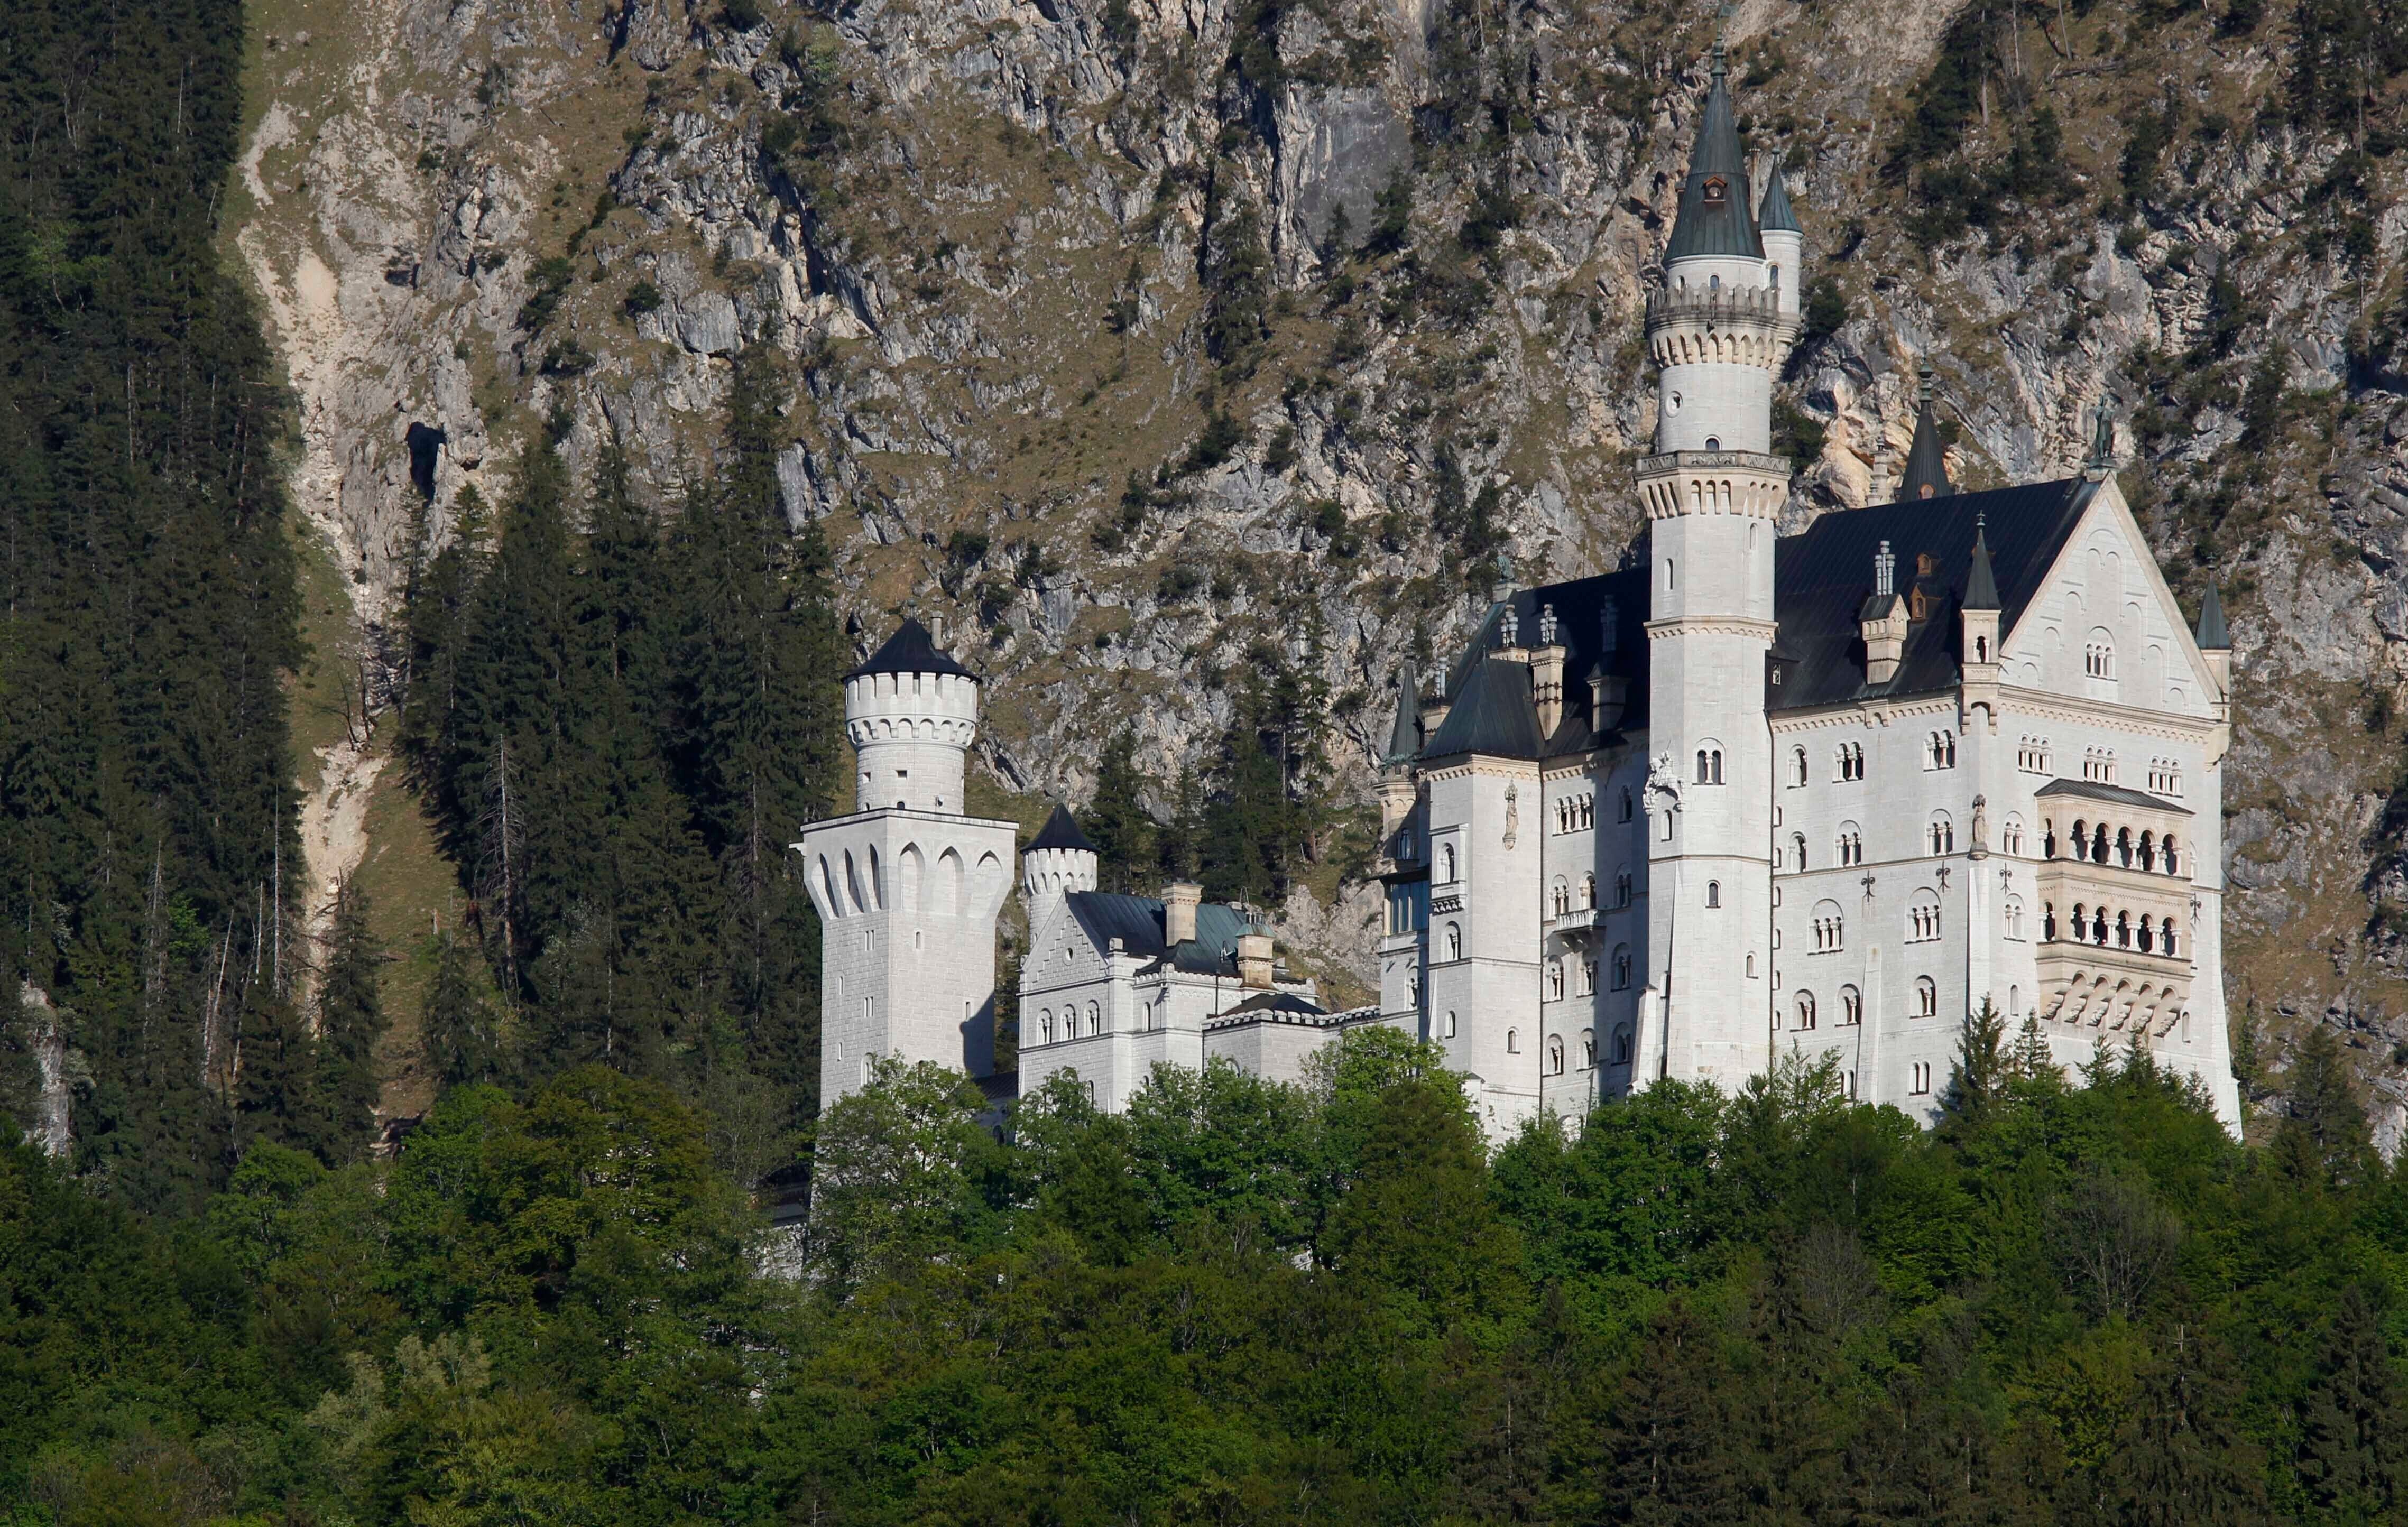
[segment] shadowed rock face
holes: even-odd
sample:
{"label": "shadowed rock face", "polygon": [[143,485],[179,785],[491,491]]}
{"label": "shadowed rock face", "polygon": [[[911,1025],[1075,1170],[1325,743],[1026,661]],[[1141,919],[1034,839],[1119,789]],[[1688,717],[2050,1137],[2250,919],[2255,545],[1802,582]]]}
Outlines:
{"label": "shadowed rock face", "polygon": [[[1640,531],[1627,469],[1655,425],[1637,332],[1703,90],[1707,12],[1685,34],[1605,6],[1537,13],[1352,0],[1282,9],[1274,25],[1221,0],[961,0],[730,30],[717,5],[482,7],[394,0],[328,8],[261,0],[253,127],[233,220],[303,407],[299,499],[356,569],[363,619],[388,621],[416,499],[443,535],[464,485],[497,494],[513,448],[558,407],[580,470],[616,437],[663,502],[707,471],[732,352],[757,344],[786,356],[796,387],[777,480],[790,519],[826,519],[850,607],[877,615],[911,597],[976,630],[997,698],[984,757],[1012,785],[1082,800],[1100,735],[1126,719],[1156,778],[1199,757],[1233,714],[1219,675],[1264,643],[1330,694],[1330,792],[1363,794],[1395,665],[1467,631],[1499,550],[1529,579],[1612,567]],[[1926,167],[1890,175],[1914,93],[1953,36],[1945,8],[1842,0],[1804,14],[1746,7],[1730,21],[1733,94],[1756,187],[1778,152],[1806,238],[1805,278],[1835,277],[1846,301],[1799,350],[1782,385],[1785,450],[1807,442],[1787,521],[1890,496],[1914,427],[1915,363],[1931,358],[1951,479],[1970,488],[2071,471],[2099,403],[2114,401],[2124,480],[2186,601],[2216,558],[2232,621],[2242,697],[2231,792],[2231,1006],[2278,1026],[2335,1015],[2388,1071],[2408,907],[2394,779],[2408,623],[2408,450],[2392,361],[2352,328],[2401,252],[2385,162],[2370,161],[2369,203],[2311,195],[2349,145],[2337,130],[2242,131],[2286,73],[2280,36],[2210,39],[2206,23],[2136,28],[2121,7],[1992,40],[1981,109],[1952,129],[1976,171],[2006,162],[2018,67],[2049,84],[2065,141],[2057,189],[1996,197],[1984,233],[1924,227]],[[2134,79],[2186,81],[2154,179],[2128,169]],[[1325,953],[1363,966],[1365,895],[1296,913]],[[1341,208],[1350,243],[1372,238],[1401,170],[1412,193],[1406,246],[1349,258],[1326,247]]]}

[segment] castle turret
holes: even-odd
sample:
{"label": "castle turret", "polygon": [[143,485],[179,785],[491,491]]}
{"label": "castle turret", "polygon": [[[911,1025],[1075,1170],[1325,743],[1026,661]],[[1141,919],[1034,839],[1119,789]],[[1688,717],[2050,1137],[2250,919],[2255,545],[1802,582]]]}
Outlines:
{"label": "castle turret", "polygon": [[996,920],[1010,884],[1017,828],[1012,822],[973,818],[962,811],[967,762],[981,715],[981,681],[910,619],[844,679],[847,733],[857,755],[856,812],[808,825],[796,848],[805,858],[805,882],[822,920],[822,1106],[864,1085],[879,1059],[936,1063],[981,1077],[992,1072]]}
{"label": "castle turret", "polygon": [[1066,807],[1057,804],[1037,836],[1023,849],[1022,882],[1032,936],[1068,892],[1095,891],[1097,886],[1098,854]]}
{"label": "castle turret", "polygon": [[1766,260],[1768,283],[1778,296],[1780,311],[1794,320],[1800,315],[1803,235],[1788,198],[1782,170],[1776,164],[1770,172],[1756,218]]}
{"label": "castle turret", "polygon": [[1913,438],[1895,499],[1903,502],[1950,496],[1956,492],[1946,471],[1945,451],[1937,428],[1934,394],[1934,371],[1927,364],[1920,368],[1918,378],[1918,405]]}
{"label": "castle turret", "polygon": [[[1771,453],[1771,386],[1799,332],[1795,229],[1782,230],[1783,288],[1776,291],[1765,243],[1747,204],[1747,178],[1719,47],[1664,269],[1664,287],[1648,299],[1645,335],[1660,371],[1656,452],[1638,465],[1638,487],[1650,521],[1650,617],[1649,963],[1663,985],[1633,1075],[1639,1086],[1660,1076],[1732,1082],[1765,1064],[1770,1006],[1770,742],[1764,721],[1767,654],[1774,638],[1773,551],[1776,518],[1787,496],[1791,464]],[[1785,193],[1767,204],[1785,211]]]}

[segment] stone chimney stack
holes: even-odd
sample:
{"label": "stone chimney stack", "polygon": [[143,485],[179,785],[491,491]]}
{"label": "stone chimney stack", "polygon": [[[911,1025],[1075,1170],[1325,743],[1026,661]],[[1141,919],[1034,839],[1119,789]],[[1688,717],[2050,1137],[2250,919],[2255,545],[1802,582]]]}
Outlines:
{"label": "stone chimney stack", "polygon": [[1540,645],[1530,650],[1534,698],[1541,736],[1552,738],[1560,723],[1564,708],[1563,675],[1568,649],[1559,641],[1557,622],[1552,605],[1543,606],[1539,621]]}
{"label": "stone chimney stack", "polygon": [[1237,962],[1241,988],[1250,991],[1267,991],[1272,988],[1274,967],[1274,941],[1268,930],[1259,924],[1250,924],[1237,940]]}
{"label": "stone chimney stack", "polygon": [[1182,943],[1193,941],[1197,935],[1197,910],[1201,898],[1201,886],[1191,882],[1174,881],[1166,886],[1163,892],[1166,943],[1173,948]]}

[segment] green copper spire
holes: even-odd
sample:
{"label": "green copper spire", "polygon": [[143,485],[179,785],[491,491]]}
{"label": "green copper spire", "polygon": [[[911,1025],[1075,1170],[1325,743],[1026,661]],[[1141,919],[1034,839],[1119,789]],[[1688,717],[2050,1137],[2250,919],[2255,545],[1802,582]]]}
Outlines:
{"label": "green copper spire", "polygon": [[1727,64],[1719,42],[1713,52],[1711,83],[1687,177],[1682,191],[1675,224],[1665,256],[1668,263],[1689,257],[1709,256],[1762,258],[1764,250],[1748,205],[1745,165],[1727,85]]}
{"label": "green copper spire", "polygon": [[1757,221],[1761,232],[1785,232],[1802,235],[1802,229],[1797,221],[1785,190],[1784,177],[1777,164],[1770,171],[1757,214]]}
{"label": "green copper spire", "polygon": [[2214,581],[2211,578],[2203,598],[2196,632],[2196,643],[2203,650],[2229,650],[2231,646]]}
{"label": "green copper spire", "polygon": [[1918,410],[1913,442],[1896,498],[1899,502],[1952,495],[1955,490],[1947,476],[1943,448],[1936,428],[1933,390],[1933,372],[1927,364],[1920,372]]}

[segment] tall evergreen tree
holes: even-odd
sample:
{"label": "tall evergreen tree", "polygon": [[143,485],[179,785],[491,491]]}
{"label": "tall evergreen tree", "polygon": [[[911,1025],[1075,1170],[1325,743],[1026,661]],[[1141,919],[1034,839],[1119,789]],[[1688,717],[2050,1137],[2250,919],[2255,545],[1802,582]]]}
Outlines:
{"label": "tall evergreen tree", "polygon": [[2403,1415],[2397,1372],[2384,1332],[2380,1306],[2366,1286],[2354,1282],[2344,1289],[2335,1307],[2315,1378],[2300,1408],[2300,1479],[2315,1505],[2339,1520],[2386,1521],[2398,1520],[2403,1467],[2408,1462],[2408,1415]]}
{"label": "tall evergreen tree", "polygon": [[1127,894],[1147,889],[1154,865],[1155,825],[1140,801],[1144,782],[1135,764],[1135,734],[1125,727],[1107,743],[1098,763],[1097,783],[1092,803],[1082,817],[1082,827],[1097,851],[1100,888]]}
{"label": "tall evergreen tree", "polygon": [[494,1082],[507,1075],[499,1015],[486,996],[471,946],[448,934],[439,936],[436,970],[426,991],[422,1010],[423,1065],[440,1089],[462,1084]]}
{"label": "tall evergreen tree", "polygon": [[366,892],[348,879],[338,889],[318,1001],[317,1082],[326,1135],[316,1149],[330,1163],[357,1159],[373,1141],[380,1088],[376,1049],[388,1025],[380,997],[380,971],[384,956],[369,932]]}

